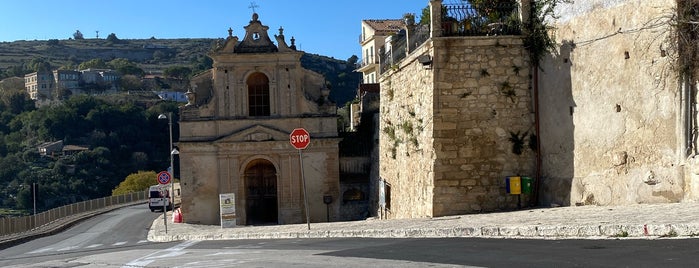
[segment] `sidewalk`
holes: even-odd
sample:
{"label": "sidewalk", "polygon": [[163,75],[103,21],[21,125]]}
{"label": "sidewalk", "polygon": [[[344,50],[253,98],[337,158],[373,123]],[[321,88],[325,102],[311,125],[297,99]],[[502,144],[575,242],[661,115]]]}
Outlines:
{"label": "sidewalk", "polygon": [[270,239],[293,238],[327,238],[350,237],[381,238],[421,238],[454,237],[509,238],[544,239],[609,239],[626,238],[645,239],[668,238],[692,238],[699,237],[699,202],[687,203],[651,204],[620,206],[588,206],[526,209],[510,212],[475,214],[430,218],[395,220],[368,219],[363,221],[319,223],[310,223],[310,231],[307,224],[300,224],[265,226],[245,226],[223,229],[216,225],[200,225],[181,223],[172,223],[172,214],[168,213],[167,233],[165,233],[162,216],[154,221],[148,235],[150,241],[162,242],[184,240]]}

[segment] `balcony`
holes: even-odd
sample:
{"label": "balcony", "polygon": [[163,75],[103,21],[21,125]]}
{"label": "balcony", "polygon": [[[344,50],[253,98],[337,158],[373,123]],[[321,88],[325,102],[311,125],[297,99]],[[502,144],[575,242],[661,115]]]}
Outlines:
{"label": "balcony", "polygon": [[521,29],[520,10],[517,4],[501,4],[491,8],[487,8],[477,9],[469,5],[444,5],[443,11],[442,24],[441,22],[443,36],[485,36],[508,35],[517,35],[521,34]]}
{"label": "balcony", "polygon": [[356,70],[360,72],[365,71],[363,70],[369,69],[366,67],[370,67],[379,64],[379,57],[375,56],[374,56],[367,59],[362,59],[357,65]]}
{"label": "balcony", "polygon": [[[442,16],[440,24],[442,32],[441,36],[449,37],[458,36],[486,36],[509,35],[521,35],[522,23],[520,17],[520,7],[516,4],[501,4],[491,8],[483,8],[479,10],[469,5],[459,4],[446,4],[442,6]],[[386,48],[381,50],[386,52],[380,53],[380,73],[384,73],[389,69],[397,65],[407,56],[424,43],[430,38],[430,25],[411,25],[397,34],[390,37],[390,42],[388,39]]]}

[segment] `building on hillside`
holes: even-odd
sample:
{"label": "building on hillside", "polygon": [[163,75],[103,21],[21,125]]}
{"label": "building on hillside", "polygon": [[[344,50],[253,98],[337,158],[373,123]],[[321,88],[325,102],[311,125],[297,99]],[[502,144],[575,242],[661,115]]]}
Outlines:
{"label": "building on hillside", "polygon": [[43,156],[53,156],[57,152],[61,152],[63,149],[64,145],[62,140],[58,141],[50,142],[45,142],[38,145],[37,147],[40,155]]}
{"label": "building on hillside", "polygon": [[81,80],[81,74],[79,71],[69,70],[53,70],[54,86],[54,97],[58,99],[66,98],[74,94],[82,94],[83,90],[80,84]]}
{"label": "building on hillside", "polygon": [[[523,45],[519,20],[519,7],[513,6],[498,11],[501,17],[481,17],[468,5],[443,4],[441,0],[431,0],[430,5],[432,27],[408,23],[404,35],[393,35],[384,47],[378,81],[380,85],[379,156],[380,160],[379,209],[377,213],[387,218],[431,217],[512,209],[529,200],[527,194],[520,200],[507,192],[506,176],[536,176],[536,152],[529,147],[535,133],[534,114],[530,82],[530,69],[529,56]],[[497,24],[497,35],[491,34]]]}
{"label": "building on hillside", "polygon": [[[242,41],[229,28],[227,39],[209,54],[213,61],[213,68],[193,78],[189,101],[180,111],[180,134],[178,144],[183,195],[181,208],[187,223],[220,224],[219,194],[235,194],[235,210],[237,225],[279,224],[302,223],[306,221],[306,208],[311,222],[331,221],[339,219],[340,203],[339,158],[336,105],[328,99],[329,91],[321,74],[302,68],[300,61],[303,51],[297,51],[292,37],[290,46],[286,41],[281,27],[273,42],[268,33],[268,26],[263,25],[256,12],[246,27]],[[305,128],[310,134],[311,144],[301,152],[290,145],[290,134],[294,128]],[[304,182],[305,178],[306,194],[304,199]]]}
{"label": "building on hillside", "polygon": [[50,99],[51,97],[55,82],[53,78],[53,74],[50,72],[36,72],[25,75],[25,87],[31,99],[35,100],[40,99]]}
{"label": "building on hillside", "polygon": [[566,205],[621,205],[641,203],[661,203],[699,200],[699,162],[697,157],[697,78],[699,74],[697,67],[697,29],[689,24],[699,21],[699,5],[694,0],[618,1],[590,0],[561,4],[556,11],[559,17],[555,22],[557,51],[545,59],[538,74],[542,155],[542,202]]}
{"label": "building on hillside", "polygon": [[94,93],[96,88],[100,92],[115,92],[118,81],[120,77],[115,71],[104,69],[87,69],[79,71],[69,70],[56,70],[48,72],[36,72],[25,75],[25,87],[29,95],[32,100],[58,100],[69,97],[74,94],[83,94],[88,91]]}
{"label": "building on hillside", "polygon": [[159,96],[158,97],[164,100],[170,101],[181,102],[188,102],[187,97],[185,92],[171,91],[159,91],[155,93]]}

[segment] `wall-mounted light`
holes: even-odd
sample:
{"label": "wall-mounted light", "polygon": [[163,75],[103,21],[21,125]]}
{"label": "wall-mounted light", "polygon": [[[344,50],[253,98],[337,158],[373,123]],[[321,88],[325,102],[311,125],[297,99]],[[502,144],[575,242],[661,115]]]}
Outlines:
{"label": "wall-mounted light", "polygon": [[430,68],[432,64],[432,60],[430,56],[431,55],[426,54],[417,57],[418,62],[419,62],[426,68]]}

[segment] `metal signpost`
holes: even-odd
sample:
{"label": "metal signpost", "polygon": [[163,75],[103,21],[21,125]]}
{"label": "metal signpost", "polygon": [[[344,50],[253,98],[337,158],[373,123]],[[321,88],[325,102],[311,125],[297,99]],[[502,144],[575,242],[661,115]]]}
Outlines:
{"label": "metal signpost", "polygon": [[[165,171],[162,171],[157,174],[157,179],[158,183],[162,186],[162,185],[167,186],[171,181],[171,176],[169,172]],[[163,214],[164,222],[165,232],[167,235],[167,223],[166,210],[167,212],[165,198],[164,196],[162,197],[163,203]],[[162,187],[161,189],[161,196],[162,194]],[[171,196],[174,193],[170,193]]]}
{"label": "metal signpost", "polygon": [[308,230],[310,230],[310,220],[308,204],[308,200],[304,173],[302,151],[303,149],[307,148],[310,142],[310,136],[308,132],[303,128],[295,128],[290,134],[290,141],[291,145],[298,149],[300,162],[301,176],[303,186],[304,198],[304,204],[307,224],[308,226]]}

